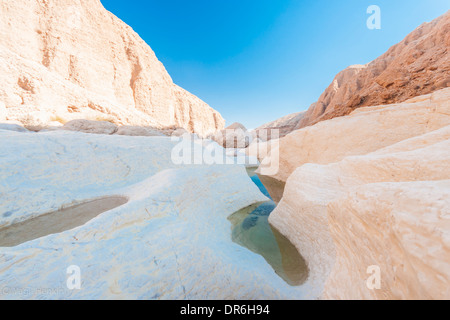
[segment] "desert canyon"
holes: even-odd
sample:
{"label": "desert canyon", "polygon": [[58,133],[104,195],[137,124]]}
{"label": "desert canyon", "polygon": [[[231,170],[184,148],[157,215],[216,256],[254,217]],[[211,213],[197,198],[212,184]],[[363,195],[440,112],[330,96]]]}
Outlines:
{"label": "desert canyon", "polygon": [[[0,254],[0,299],[446,299],[450,299],[450,11],[413,31],[404,39],[368,65],[352,65],[338,74],[328,88],[307,111],[291,114],[250,131],[238,122],[227,126],[220,113],[192,94],[175,84],[148,44],[126,24],[105,9],[99,0],[4,0],[0,2]],[[67,267],[76,266],[81,270],[81,287],[74,290],[67,286]],[[379,288],[368,288],[369,269],[375,266],[381,273]]]}

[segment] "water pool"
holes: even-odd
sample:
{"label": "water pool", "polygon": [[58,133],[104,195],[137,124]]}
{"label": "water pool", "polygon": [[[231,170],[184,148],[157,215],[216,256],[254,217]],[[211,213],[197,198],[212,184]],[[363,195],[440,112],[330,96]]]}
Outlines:
{"label": "water pool", "polygon": [[[308,269],[305,261],[296,248],[290,241],[277,230],[269,224],[268,218],[272,212],[276,207],[276,203],[272,201],[268,201],[250,206],[239,211],[230,216],[229,219],[232,224],[232,240],[236,243],[264,257],[264,258],[281,278],[290,285],[295,286],[301,285],[306,281],[308,274]],[[264,194],[270,198],[269,194],[260,180],[253,170],[248,170],[249,175],[252,180]]]}

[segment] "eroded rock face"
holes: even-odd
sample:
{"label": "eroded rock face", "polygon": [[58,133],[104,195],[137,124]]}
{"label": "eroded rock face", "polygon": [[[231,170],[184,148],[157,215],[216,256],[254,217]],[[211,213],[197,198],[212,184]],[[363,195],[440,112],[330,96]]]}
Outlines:
{"label": "eroded rock face", "polygon": [[[450,241],[449,209],[450,177],[450,124],[439,129],[407,139],[367,154],[345,156],[328,164],[306,163],[297,168],[288,179],[281,202],[270,217],[270,222],[296,245],[308,263],[311,277],[322,283],[323,289],[322,297],[332,299],[448,299],[450,295],[448,288],[450,283]],[[371,290],[367,283],[372,273],[368,273],[368,267],[379,267],[381,278],[380,290]],[[360,144],[370,143],[366,137],[358,134]],[[372,112],[374,123],[378,114],[376,107]],[[449,115],[445,112],[440,114],[441,118],[448,119]],[[378,107],[378,111],[383,110],[390,113],[389,108]],[[352,121],[352,116],[340,118]],[[331,125],[332,120],[320,123]]]}
{"label": "eroded rock face", "polygon": [[352,65],[340,72],[320,97],[318,101],[312,104],[307,111],[289,115],[259,127],[256,131],[269,128],[278,129],[280,133],[279,137],[283,137],[291,132],[317,123],[321,121],[347,115],[356,109],[362,107],[400,103],[417,96],[425,95],[450,86],[450,61],[448,57],[448,49],[450,45],[450,11],[429,23],[425,23],[420,26],[399,43],[393,46],[384,54],[375,60],[365,65]]}
{"label": "eroded rock face", "polygon": [[418,97],[404,103],[374,107],[367,107],[358,109],[348,116],[321,122],[315,125],[295,131],[279,140],[278,152],[272,152],[263,160],[262,164],[279,161],[279,170],[273,174],[260,176],[275,201],[279,201],[283,193],[283,185],[295,169],[306,163],[326,164],[339,161],[348,156],[366,154],[409,138],[423,134],[443,127],[450,124],[450,87],[428,95]]}
{"label": "eroded rock face", "polygon": [[400,103],[413,97],[428,94],[440,89],[450,87],[450,61],[448,51],[450,44],[450,11],[429,23],[424,23],[410,34],[401,42],[393,46],[384,54],[367,65],[359,65],[351,66],[338,74],[316,103],[312,105],[294,129],[302,128],[321,121],[350,114],[354,110],[361,107],[396,103]]}
{"label": "eroded rock face", "polygon": [[[449,299],[450,269],[449,253],[450,249],[449,235],[450,199],[450,180],[434,182],[426,181],[370,184],[350,191],[342,198],[334,201],[329,205],[330,230],[337,247],[337,256],[336,263],[325,287],[325,297],[329,299],[423,299]],[[381,284],[379,290],[368,290],[367,281],[371,274],[367,272],[369,266],[379,266]],[[352,229],[349,233],[347,225],[352,225]]]}
{"label": "eroded rock face", "polygon": [[224,121],[220,114],[196,97],[175,85],[163,66],[149,46],[127,25],[105,9],[99,0],[86,1],[70,0],[5,0],[0,3],[0,73],[1,77],[0,100],[6,104],[7,119],[20,121],[23,125],[43,128],[57,117],[68,121],[78,119],[96,120],[100,118],[122,125],[165,127],[172,126],[181,127],[204,136],[224,128]]}

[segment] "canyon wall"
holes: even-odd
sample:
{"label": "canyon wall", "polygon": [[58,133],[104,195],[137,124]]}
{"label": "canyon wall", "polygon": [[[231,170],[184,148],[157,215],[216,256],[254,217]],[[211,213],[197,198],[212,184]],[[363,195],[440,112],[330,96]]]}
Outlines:
{"label": "canyon wall", "polygon": [[0,74],[2,85],[0,89],[0,100],[6,105],[0,113],[4,120],[15,121],[31,127],[44,126],[51,122],[64,122],[76,119],[105,120],[124,125],[152,126],[156,128],[179,127],[204,135],[223,129],[225,122],[219,113],[195,96],[175,85],[167,72],[152,50],[131,28],[104,8],[99,0],[5,0],[0,3]]}
{"label": "canyon wall", "polygon": [[384,54],[366,65],[353,65],[340,72],[315,103],[300,117],[296,119],[296,123],[291,123],[287,126],[279,126],[283,136],[295,130],[312,125],[321,121],[347,115],[356,109],[362,107],[400,103],[417,96],[428,94],[450,86],[450,11],[431,22],[423,24],[411,33],[401,42],[393,46]]}
{"label": "canyon wall", "polygon": [[450,11],[429,23],[424,23],[411,33],[401,42],[393,46],[384,54],[367,65],[357,65],[351,66],[338,74],[316,103],[312,105],[297,125],[296,129],[311,125],[321,121],[347,115],[357,108],[368,106],[382,105],[403,102],[413,97],[423,95],[450,86],[450,57],[449,53],[450,43]]}

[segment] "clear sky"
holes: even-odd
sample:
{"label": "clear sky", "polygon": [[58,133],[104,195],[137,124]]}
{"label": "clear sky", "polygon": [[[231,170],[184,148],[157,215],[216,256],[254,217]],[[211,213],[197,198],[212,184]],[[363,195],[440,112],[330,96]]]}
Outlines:
{"label": "clear sky", "polygon": [[[250,129],[288,114],[305,110],[316,101],[338,72],[350,65],[368,63],[382,54],[421,24],[432,20],[450,9],[450,0],[313,0],[309,1],[293,0],[101,0],[104,6],[129,25],[149,44],[168,71],[175,83],[196,95],[222,114],[228,125],[234,122],[240,122]],[[370,15],[365,12],[370,5],[378,5],[381,10],[381,30],[369,30],[365,24]]]}

